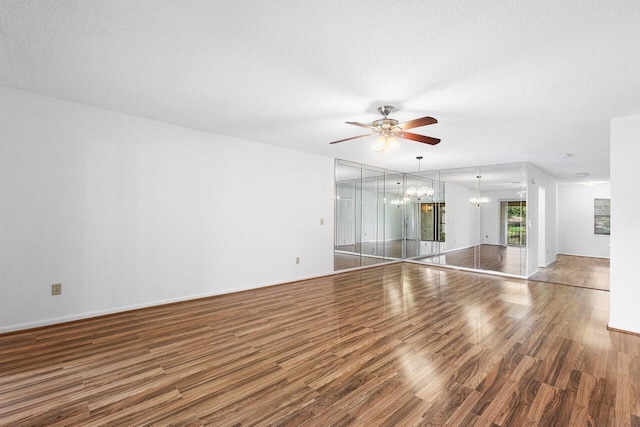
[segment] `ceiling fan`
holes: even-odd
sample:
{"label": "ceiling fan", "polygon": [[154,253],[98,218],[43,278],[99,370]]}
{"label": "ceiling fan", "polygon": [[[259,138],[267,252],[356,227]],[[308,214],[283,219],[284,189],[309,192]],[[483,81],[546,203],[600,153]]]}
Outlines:
{"label": "ceiling fan", "polygon": [[334,144],[374,135],[380,135],[372,147],[373,151],[388,152],[394,150],[400,146],[395,138],[400,138],[407,139],[427,144],[434,145],[438,144],[442,140],[409,132],[405,130],[437,123],[436,119],[428,116],[401,123],[394,119],[387,117],[393,111],[394,107],[390,106],[382,106],[377,109],[384,118],[373,121],[370,125],[356,122],[345,122],[348,124],[355,125],[369,129],[373,132],[332,142],[329,144]]}

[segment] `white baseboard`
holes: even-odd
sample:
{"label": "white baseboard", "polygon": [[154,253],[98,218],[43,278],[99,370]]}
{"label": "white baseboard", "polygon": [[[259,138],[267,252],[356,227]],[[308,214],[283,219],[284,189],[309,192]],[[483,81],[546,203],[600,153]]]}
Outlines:
{"label": "white baseboard", "polygon": [[453,252],[459,251],[461,250],[473,248],[480,245],[469,245],[471,246],[466,246],[458,248],[447,250],[437,255],[442,255]]}
{"label": "white baseboard", "polygon": [[628,326],[629,325],[619,325],[610,323],[607,325],[607,329],[616,332],[625,333],[635,335],[640,335],[640,330],[637,330],[637,328],[633,328]]}
{"label": "white baseboard", "polygon": [[[130,305],[74,314],[52,318],[44,319],[36,321],[5,326],[0,326],[0,334],[36,328],[91,318],[145,308],[185,301],[239,292],[266,287],[329,276],[337,274],[348,270],[340,270],[314,275],[306,276],[275,282],[270,282],[237,288],[221,290],[185,296]],[[375,264],[371,266],[374,267],[381,264]]]}
{"label": "white baseboard", "polygon": [[557,259],[553,259],[553,260],[545,264],[537,266],[540,268],[546,268],[548,267],[557,261]]}
{"label": "white baseboard", "polygon": [[599,256],[591,255],[580,254],[564,253],[559,253],[556,255],[564,255],[580,257],[592,258],[601,259],[610,259],[610,257]]}

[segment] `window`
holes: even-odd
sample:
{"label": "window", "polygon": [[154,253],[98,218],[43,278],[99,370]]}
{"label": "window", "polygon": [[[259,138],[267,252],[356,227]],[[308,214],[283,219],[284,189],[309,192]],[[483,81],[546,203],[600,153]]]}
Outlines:
{"label": "window", "polygon": [[594,234],[598,235],[610,235],[610,199],[594,199]]}

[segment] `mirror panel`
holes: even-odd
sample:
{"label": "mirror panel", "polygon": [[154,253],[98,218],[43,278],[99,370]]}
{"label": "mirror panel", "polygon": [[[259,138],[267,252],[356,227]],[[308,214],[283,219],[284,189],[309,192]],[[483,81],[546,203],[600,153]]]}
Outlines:
{"label": "mirror panel", "polygon": [[436,255],[441,252],[445,241],[445,215],[444,184],[439,181],[438,173],[424,173],[419,176],[415,174],[406,174],[406,202],[407,258],[417,260]]}
{"label": "mirror panel", "polygon": [[403,228],[406,205],[404,198],[403,174],[390,172],[385,177],[385,203],[384,240],[386,245],[385,250],[385,257],[393,259],[401,259],[405,258],[405,248],[406,230]]}
{"label": "mirror panel", "polygon": [[507,274],[526,275],[526,233],[527,229],[526,206],[526,171],[524,164],[487,166],[479,168],[479,179],[480,195],[483,200],[476,209],[480,211],[480,224],[479,269],[503,272]]}
{"label": "mirror panel", "polygon": [[367,166],[363,166],[362,172],[362,200],[361,227],[362,231],[361,248],[361,253],[371,258],[377,258],[383,260],[385,255],[384,240],[384,170]]}
{"label": "mirror panel", "polygon": [[430,171],[419,173],[403,173],[336,160],[336,254],[350,255],[358,260],[347,264],[336,259],[336,269],[347,268],[398,259],[410,259],[432,264],[448,265],[466,269],[494,271],[510,275],[525,276],[527,259],[526,168],[524,163],[520,163]]}
{"label": "mirror panel", "polygon": [[334,269],[341,269],[357,267],[369,264],[363,263],[360,249],[361,245],[361,235],[360,218],[362,194],[362,169],[360,165],[344,161],[335,161],[335,222],[334,245]]}
{"label": "mirror panel", "polygon": [[402,259],[404,250],[402,221],[403,217],[402,209],[392,209],[391,199],[397,191],[397,183],[401,173],[341,160],[335,160],[335,222],[334,245],[334,271],[380,263],[395,259]]}

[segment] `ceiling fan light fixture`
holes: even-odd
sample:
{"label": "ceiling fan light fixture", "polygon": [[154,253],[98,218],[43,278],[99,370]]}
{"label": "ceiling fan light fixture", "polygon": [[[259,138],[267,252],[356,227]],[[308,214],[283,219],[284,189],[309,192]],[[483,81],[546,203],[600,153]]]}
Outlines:
{"label": "ceiling fan light fixture", "polygon": [[386,136],[382,135],[377,138],[373,145],[371,147],[373,151],[387,153],[396,149],[399,148],[399,143],[396,138],[390,136]]}

